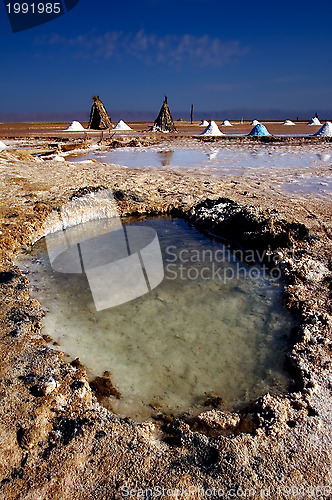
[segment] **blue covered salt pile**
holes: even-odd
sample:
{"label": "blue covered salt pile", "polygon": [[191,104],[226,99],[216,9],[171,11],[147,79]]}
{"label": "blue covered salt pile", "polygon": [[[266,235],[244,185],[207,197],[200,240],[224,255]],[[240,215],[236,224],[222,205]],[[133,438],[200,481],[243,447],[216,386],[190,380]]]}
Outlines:
{"label": "blue covered salt pile", "polygon": [[248,135],[251,136],[270,136],[270,134],[264,125],[259,123],[254,127]]}

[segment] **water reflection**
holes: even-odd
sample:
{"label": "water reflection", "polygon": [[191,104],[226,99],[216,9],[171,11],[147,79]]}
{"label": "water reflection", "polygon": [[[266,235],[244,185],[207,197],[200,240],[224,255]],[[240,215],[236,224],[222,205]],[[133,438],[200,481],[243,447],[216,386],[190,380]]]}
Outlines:
{"label": "water reflection", "polygon": [[92,151],[87,155],[68,157],[68,161],[82,161],[90,159],[95,159],[105,163],[120,165],[130,168],[186,168],[190,169],[199,167],[201,171],[207,174],[212,173],[221,173],[230,172],[234,175],[241,175],[250,169],[268,169],[272,168],[275,174],[276,169],[309,168],[316,167],[319,163],[331,161],[332,155],[332,149],[327,149],[325,153],[319,148],[308,147],[294,148],[281,147],[277,149],[273,146],[263,146],[253,148],[214,146],[169,150],[162,150],[146,148],[123,148],[100,152]]}
{"label": "water reflection", "polygon": [[307,194],[322,195],[326,195],[332,192],[332,176],[322,177],[318,176],[318,177],[303,178],[294,180],[291,182],[283,185],[282,188],[285,191],[296,194]]}
{"label": "water reflection", "polygon": [[168,151],[158,151],[157,154],[159,157],[159,161],[160,161],[162,166],[167,166],[171,165],[171,161],[174,153],[174,151],[170,150]]}
{"label": "water reflection", "polygon": [[319,160],[326,162],[330,160],[331,156],[330,154],[324,153],[321,153],[317,154]]}
{"label": "water reflection", "polygon": [[219,150],[217,149],[213,149],[211,150],[206,153],[210,161],[216,159],[216,158],[218,155]]}

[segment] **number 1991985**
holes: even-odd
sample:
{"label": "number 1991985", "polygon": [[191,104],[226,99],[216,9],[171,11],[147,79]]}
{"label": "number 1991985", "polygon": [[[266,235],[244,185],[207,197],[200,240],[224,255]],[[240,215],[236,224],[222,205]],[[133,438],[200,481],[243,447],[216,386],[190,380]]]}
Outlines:
{"label": "number 1991985", "polygon": [[61,10],[61,2],[55,3],[23,3],[21,4],[17,2],[14,3],[10,3],[6,4],[7,9],[9,14],[60,14]]}

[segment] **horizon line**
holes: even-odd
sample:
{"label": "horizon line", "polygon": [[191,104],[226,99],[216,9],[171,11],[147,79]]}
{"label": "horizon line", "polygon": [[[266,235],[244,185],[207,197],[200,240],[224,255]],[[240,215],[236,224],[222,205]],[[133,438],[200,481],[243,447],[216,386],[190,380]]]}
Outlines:
{"label": "horizon line", "polygon": [[[302,121],[309,120],[317,113],[320,120],[327,121],[328,117],[332,117],[332,110],[314,109],[302,111],[277,109],[239,108],[235,109],[208,111],[206,110],[194,110],[194,121],[198,121],[202,119],[210,119],[220,121],[226,119],[238,121],[242,119],[246,121],[256,119],[271,121],[275,120],[278,121],[288,119]],[[6,123],[41,122],[56,122],[63,123],[75,121],[88,122],[90,111],[78,110],[74,111],[59,111],[27,112],[0,112],[0,122]],[[159,111],[143,110],[124,110],[114,110],[109,113],[112,121],[118,121],[121,119],[134,122],[146,121],[149,122],[154,121]],[[190,121],[190,110],[183,111],[171,110],[174,120],[182,119],[186,121]]]}

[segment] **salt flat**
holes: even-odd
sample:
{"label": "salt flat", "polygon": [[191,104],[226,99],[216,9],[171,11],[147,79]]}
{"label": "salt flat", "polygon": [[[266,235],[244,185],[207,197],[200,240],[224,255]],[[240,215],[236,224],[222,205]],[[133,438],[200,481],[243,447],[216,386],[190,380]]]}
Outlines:
{"label": "salt flat", "polygon": [[[231,173],[230,169],[224,173],[170,166],[130,168],[91,159],[87,162],[69,161],[66,155],[80,149],[103,148],[104,154],[112,147],[152,148],[167,150],[229,147],[224,138],[203,144],[190,136],[197,133],[187,123],[182,135],[147,134],[145,125],[130,126],[139,133],[129,137],[109,137],[97,132],[88,137],[76,135],[68,137],[52,128],[40,133],[40,125],[16,125],[6,132],[1,124],[1,141],[14,148],[0,152],[0,216],[1,372],[1,399],[0,413],[2,490],[4,498],[61,498],[119,498],[124,485],[163,486],[169,488],[184,488],[188,498],[202,498],[200,487],[226,491],[235,483],[244,490],[251,488],[257,498],[270,488],[271,498],[284,498],[288,490],[296,485],[302,497],[330,494],[331,478],[331,315],[330,304],[331,214],[332,204],[328,189],[320,191],[301,189],[303,179],[315,178],[325,184],[331,175],[330,144],[329,140],[292,138],[267,146],[292,154],[322,155],[308,165],[282,166],[281,170],[262,166]],[[285,287],[284,300],[288,308],[298,315],[300,326],[294,333],[287,360],[297,383],[288,394],[277,396],[263,394],[238,413],[211,407],[194,419],[168,418],[140,423],[118,417],[103,406],[99,388],[91,389],[83,366],[77,361],[69,365],[59,353],[46,345],[49,341],[47,329],[41,330],[42,307],[30,294],[27,281],[15,264],[17,253],[44,235],[43,224],[48,214],[64,205],[73,197],[105,188],[113,190],[120,214],[171,213],[182,216],[203,230],[212,232],[250,249],[269,249],[281,269]],[[237,144],[244,150],[252,151],[267,143],[239,139]],[[299,191],[284,188],[297,182],[300,187]],[[100,382],[103,387],[109,387],[111,378]],[[273,134],[273,125],[266,127]]]}

